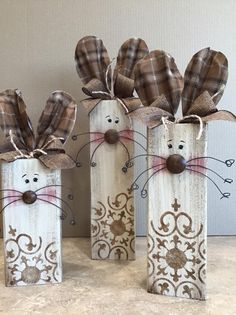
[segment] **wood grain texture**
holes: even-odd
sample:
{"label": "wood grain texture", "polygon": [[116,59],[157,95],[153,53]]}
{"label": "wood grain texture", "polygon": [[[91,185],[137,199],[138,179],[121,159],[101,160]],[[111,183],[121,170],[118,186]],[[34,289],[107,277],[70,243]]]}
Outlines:
{"label": "wood grain texture", "polygon": [[[21,159],[11,163],[1,163],[1,182],[3,191],[2,196],[3,222],[4,245],[5,257],[5,280],[6,286],[18,286],[53,283],[57,283],[62,281],[61,247],[61,210],[57,207],[61,207],[61,201],[55,197],[61,197],[61,188],[54,185],[61,185],[61,172],[58,170],[52,170],[47,169],[36,159]],[[32,192],[36,192],[37,196],[36,201],[30,204],[25,203],[26,194],[21,194],[27,192],[31,191],[31,196],[27,200],[31,203]]]}
{"label": "wood grain texture", "polygon": [[[129,157],[133,155],[134,146],[132,139],[133,135],[129,131],[132,127],[130,120],[126,115],[123,107],[117,100],[108,100],[100,102],[90,114],[90,132],[101,132],[101,135],[91,134],[90,156],[92,165],[91,170],[91,227],[92,259],[111,259],[126,260],[135,258],[135,234],[133,193],[128,191],[133,178],[133,171],[131,168],[127,173],[122,172],[122,168]],[[119,142],[111,144],[104,141],[104,133],[111,129],[119,132]],[[94,140],[100,138],[102,140]],[[125,138],[132,138],[130,140]]]}
{"label": "wood grain texture", "polygon": [[[206,257],[207,203],[207,185],[205,176],[188,170],[190,164],[198,165],[191,168],[205,173],[203,167],[204,163],[201,159],[193,162],[187,162],[186,168],[182,173],[174,174],[165,168],[164,170],[158,171],[162,166],[155,167],[155,165],[167,162],[160,158],[149,157],[148,164],[152,168],[149,172],[148,197],[149,195],[148,224],[148,279],[147,283],[149,292],[159,294],[205,300],[206,296]],[[205,127],[201,140],[196,140],[199,129],[199,125],[187,124],[175,124],[168,126],[168,131],[162,126],[149,131],[148,138],[148,150],[149,154],[154,154],[166,158],[174,154],[178,154],[188,161],[192,158],[206,156],[206,131]],[[151,176],[156,170],[156,174]]]}

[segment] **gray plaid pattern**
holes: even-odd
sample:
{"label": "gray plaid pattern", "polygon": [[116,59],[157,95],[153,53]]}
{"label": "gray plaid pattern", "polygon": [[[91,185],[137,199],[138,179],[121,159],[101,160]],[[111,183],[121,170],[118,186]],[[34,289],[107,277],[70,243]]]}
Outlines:
{"label": "gray plaid pattern", "polygon": [[86,36],[79,41],[76,47],[75,54],[76,69],[83,83],[86,84],[95,77],[105,84],[105,75],[107,67],[110,63],[110,60],[106,49],[101,39],[94,36]]}
{"label": "gray plaid pattern", "polygon": [[[3,131],[6,138],[6,142],[0,149],[1,153],[0,158],[7,161],[14,161],[14,157],[20,153],[13,151],[15,149],[10,142],[10,129],[12,132],[12,136],[17,147],[25,154],[31,152],[35,149],[40,149],[53,138],[61,137],[64,139],[53,142],[42,149],[49,152],[50,158],[44,159],[42,157],[42,161],[46,166],[51,167],[53,162],[53,167],[60,168],[67,168],[72,167],[74,162],[67,156],[59,153],[65,152],[62,149],[62,145],[68,137],[74,125],[76,117],[76,104],[69,94],[62,91],[56,91],[51,94],[48,100],[44,110],[39,120],[37,131],[37,140],[35,144],[35,137],[30,120],[26,112],[26,106],[21,96],[17,90],[6,90],[0,94],[0,126]],[[51,164],[46,164],[49,159]],[[53,148],[53,152],[48,151]]]}
{"label": "gray plaid pattern", "polygon": [[150,53],[140,61],[136,65],[135,70],[135,88],[144,106],[148,106],[152,104],[158,97],[164,95],[171,106],[167,109],[169,111],[171,107],[171,114],[175,114],[178,108],[183,84],[183,80],[181,75],[177,68],[173,57],[163,51],[157,50]]}
{"label": "gray plaid pattern", "polygon": [[214,51],[209,48],[205,48],[200,51],[193,56],[191,60],[186,69],[184,76],[184,88],[182,94],[182,101],[183,115],[186,115],[194,101],[199,96],[205,91],[209,93],[211,97],[222,89],[222,90],[217,96],[213,98],[214,103],[216,106],[224,92],[224,86],[226,85],[228,76],[228,65],[227,58],[220,52]]}
{"label": "gray plaid pattern", "polygon": [[[82,89],[86,94],[95,98],[102,97],[102,94],[91,92],[102,91],[108,92],[106,84],[106,74],[107,68],[110,63],[110,60],[106,49],[103,44],[102,40],[94,36],[86,36],[79,41],[76,47],[75,54],[76,69],[82,81],[87,86]],[[114,94],[119,97],[131,97],[133,93],[134,81],[134,67],[136,63],[148,53],[148,49],[144,41],[138,38],[131,38],[122,45],[119,51],[113,77],[114,85]],[[111,71],[109,71],[107,80],[109,85],[111,81]],[[96,81],[93,79],[98,79],[103,85],[103,87]],[[95,83],[97,83],[97,89],[95,84]]]}

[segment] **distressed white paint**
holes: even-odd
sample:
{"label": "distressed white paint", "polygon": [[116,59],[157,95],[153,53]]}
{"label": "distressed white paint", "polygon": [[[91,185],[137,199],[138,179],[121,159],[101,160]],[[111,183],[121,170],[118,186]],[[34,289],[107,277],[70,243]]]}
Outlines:
{"label": "distressed white paint", "polygon": [[[50,170],[46,168],[36,159],[21,159],[11,163],[1,163],[1,188],[7,190],[2,192],[2,208],[6,206],[3,212],[3,225],[5,260],[5,281],[7,286],[17,285],[16,286],[35,284],[57,283],[62,281],[61,248],[61,222],[60,217],[61,213],[59,208],[61,204],[60,200],[53,197],[48,197],[43,194],[55,195],[60,198],[61,194],[61,187],[52,186],[47,188],[39,189],[48,185],[61,185],[61,174],[60,170]],[[22,193],[29,190],[37,191],[38,199],[32,204],[25,204],[22,199]],[[55,204],[55,206],[45,201],[38,200],[40,198]],[[7,191],[9,189],[17,190],[15,192]],[[19,198],[19,200],[10,204],[9,203]],[[28,237],[22,235],[28,235]]]}
{"label": "distressed white paint", "polygon": [[[113,144],[109,144],[105,142],[97,149],[93,159],[97,166],[91,168],[91,225],[92,259],[119,259],[123,260],[135,258],[135,237],[133,192],[129,194],[128,189],[132,183],[133,175],[133,171],[132,167],[127,173],[122,172],[122,168],[128,159],[127,152],[120,142]],[[90,114],[90,132],[100,132],[104,133],[110,129],[114,129],[118,131],[130,129],[132,128],[131,122],[126,115],[123,107],[117,100],[106,100],[100,102],[93,110]],[[120,138],[127,148],[132,158],[134,148],[133,141]],[[90,148],[90,158],[100,142],[96,141],[91,143]],[[91,135],[90,140],[94,140],[94,135]],[[118,204],[113,204],[116,199]]]}
{"label": "distressed white paint", "polygon": [[[197,299],[205,299],[206,295],[205,275],[206,269],[207,198],[207,182],[204,176],[186,170],[179,174],[174,174],[165,169],[156,174],[150,179],[148,187],[149,200],[148,219],[148,291],[153,293]],[[168,133],[163,126],[150,130],[148,136],[148,150],[149,154],[155,154],[166,158],[172,154],[181,154],[187,161],[193,157],[206,156],[206,131],[205,127],[201,140],[196,140],[199,129],[199,125],[195,124],[175,124],[168,126]],[[153,165],[154,159],[149,156],[149,168]],[[187,216],[192,220],[191,231],[186,228],[190,222]],[[175,211],[173,207],[175,200],[180,207]],[[169,212],[163,219],[163,223],[161,227],[161,218],[168,210]],[[172,145],[172,148],[168,148],[168,139]],[[176,225],[179,229],[175,229],[175,221],[174,217],[176,217]],[[204,172],[200,166],[197,170]],[[161,163],[162,159],[154,161]],[[183,149],[178,148],[182,143]],[[154,172],[151,169],[149,176]],[[175,272],[174,265],[176,268],[176,276],[174,276]],[[176,241],[176,249],[174,249],[175,245],[174,240]],[[186,141],[181,143],[181,140]]]}

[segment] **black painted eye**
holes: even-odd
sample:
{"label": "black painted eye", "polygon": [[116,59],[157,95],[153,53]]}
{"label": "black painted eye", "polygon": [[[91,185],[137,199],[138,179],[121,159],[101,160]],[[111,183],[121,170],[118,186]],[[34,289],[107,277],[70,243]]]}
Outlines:
{"label": "black painted eye", "polygon": [[168,144],[168,148],[171,149],[173,147],[172,144]]}
{"label": "black painted eye", "polygon": [[33,178],[33,181],[36,182],[38,181],[38,178],[34,177],[36,178]]}
{"label": "black painted eye", "polygon": [[107,120],[110,124],[112,121],[112,119],[110,118]]}
{"label": "black painted eye", "polygon": [[178,148],[182,150],[184,146],[182,144],[180,145],[179,146]]}
{"label": "black painted eye", "polygon": [[118,124],[119,122],[119,120],[115,120],[115,123]]}
{"label": "black painted eye", "polygon": [[27,184],[30,182],[29,179],[26,179],[25,182]]}

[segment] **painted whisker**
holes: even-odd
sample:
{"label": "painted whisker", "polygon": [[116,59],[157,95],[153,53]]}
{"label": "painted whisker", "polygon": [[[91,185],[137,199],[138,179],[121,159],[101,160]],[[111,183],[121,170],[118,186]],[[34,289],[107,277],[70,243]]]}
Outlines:
{"label": "painted whisker", "polygon": [[224,181],[225,184],[225,182],[231,184],[233,181],[233,179],[229,178],[224,178],[218,173],[212,169],[201,165],[195,164],[187,164],[188,167],[199,167],[207,170],[210,171],[216,175]]}
{"label": "painted whisker", "polygon": [[230,194],[231,193],[227,192],[223,193],[220,189],[219,187],[210,177],[203,173],[199,171],[191,169],[192,168],[186,168],[186,170],[190,171],[191,173],[191,171],[195,173],[197,173],[209,179],[214,185],[220,193],[223,196],[219,199],[225,198],[229,198]]}
{"label": "painted whisker", "polygon": [[98,144],[96,148],[94,150],[91,156],[90,161],[90,166],[95,167],[96,166],[96,162],[93,161],[93,160],[95,153],[97,150],[105,141],[102,141],[102,142]]}
{"label": "painted whisker", "polygon": [[199,157],[193,158],[187,161],[187,163],[188,163],[195,160],[206,159],[211,159],[224,164],[228,167],[230,167],[234,164],[235,160],[233,159],[222,160],[212,157],[208,156],[201,156],[203,157]]}
{"label": "painted whisker", "polygon": [[131,138],[120,135],[120,138],[132,141],[137,144],[145,151],[146,151],[146,148],[136,140],[135,140]]}
{"label": "painted whisker", "polygon": [[0,212],[0,214],[10,205],[18,201],[22,200],[22,198],[18,198],[20,199],[17,199],[11,202],[4,206]]}
{"label": "painted whisker", "polygon": [[164,167],[160,169],[159,169],[155,172],[148,178],[144,184],[142,189],[141,192],[141,196],[142,198],[146,198],[147,196],[147,190],[145,188],[148,183],[152,177],[161,171],[167,168],[165,167],[167,166]]}

